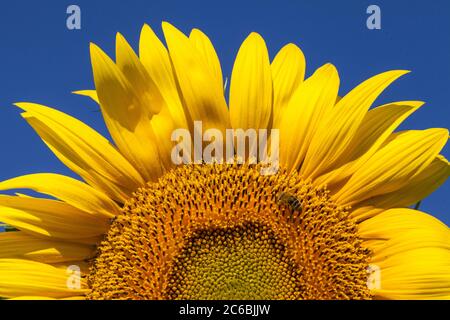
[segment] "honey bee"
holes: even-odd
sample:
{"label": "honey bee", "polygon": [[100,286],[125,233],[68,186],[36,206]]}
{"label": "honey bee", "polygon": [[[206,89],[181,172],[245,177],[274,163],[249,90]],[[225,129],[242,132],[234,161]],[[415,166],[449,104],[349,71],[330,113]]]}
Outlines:
{"label": "honey bee", "polygon": [[289,193],[285,192],[280,192],[277,198],[277,202],[279,205],[283,205],[288,206],[291,210],[296,211],[301,211],[302,209],[302,205],[300,200],[293,195]]}

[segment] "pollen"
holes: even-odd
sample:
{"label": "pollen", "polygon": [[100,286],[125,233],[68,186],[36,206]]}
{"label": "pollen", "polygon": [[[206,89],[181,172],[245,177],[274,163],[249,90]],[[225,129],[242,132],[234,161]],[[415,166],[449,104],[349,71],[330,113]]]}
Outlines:
{"label": "pollen", "polygon": [[[193,164],[178,167],[167,173],[157,181],[139,189],[123,207],[121,214],[114,219],[91,264],[88,280],[90,291],[87,297],[91,299],[347,299],[371,299],[367,283],[368,262],[371,254],[362,244],[362,240],[358,237],[356,224],[349,216],[348,209],[333,202],[325,186],[317,187],[294,171],[289,173],[281,168],[276,175],[261,175],[259,165],[235,164]],[[279,200],[279,194],[288,194],[299,203],[294,207]]]}

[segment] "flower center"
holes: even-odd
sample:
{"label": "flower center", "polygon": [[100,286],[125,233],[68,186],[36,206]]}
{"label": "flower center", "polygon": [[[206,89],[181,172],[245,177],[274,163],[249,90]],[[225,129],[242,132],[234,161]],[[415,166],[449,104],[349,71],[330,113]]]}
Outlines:
{"label": "flower center", "polygon": [[270,229],[264,226],[250,223],[239,227],[218,229],[202,230],[190,238],[186,246],[175,260],[169,279],[167,297],[171,299],[229,299],[233,300],[242,299],[300,299],[302,290],[300,279],[301,269],[292,259],[288,253],[285,246]]}
{"label": "flower center", "polygon": [[169,172],[158,181],[138,190],[122,209],[122,213],[113,222],[91,266],[88,282],[91,290],[87,298],[96,299],[362,299],[371,298],[367,284],[367,269],[370,252],[362,246],[355,223],[349,217],[347,209],[333,203],[326,188],[318,188],[295,172],[289,174],[283,170],[274,175],[262,176],[258,165],[201,164],[181,166]]}

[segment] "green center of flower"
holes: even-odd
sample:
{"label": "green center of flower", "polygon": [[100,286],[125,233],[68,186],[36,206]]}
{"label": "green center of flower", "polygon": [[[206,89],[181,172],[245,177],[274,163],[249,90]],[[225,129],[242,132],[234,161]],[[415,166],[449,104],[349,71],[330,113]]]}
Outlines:
{"label": "green center of flower", "polygon": [[220,299],[299,299],[301,291],[301,286],[299,274],[301,270],[289,256],[285,246],[275,235],[271,230],[263,226],[252,224],[247,224],[243,226],[229,229],[214,229],[201,231],[189,239],[188,244],[177,257],[170,275],[167,296],[171,299]]}

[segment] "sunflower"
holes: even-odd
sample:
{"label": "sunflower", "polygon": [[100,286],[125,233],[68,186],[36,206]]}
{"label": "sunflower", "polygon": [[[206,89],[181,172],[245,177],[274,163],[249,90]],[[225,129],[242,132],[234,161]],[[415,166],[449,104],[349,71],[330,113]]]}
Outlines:
{"label": "sunflower", "polygon": [[[338,96],[339,78],[336,68],[329,63],[321,67],[305,80],[305,57],[294,43],[283,46],[271,63],[263,37],[252,32],[240,47],[233,68],[227,103],[219,59],[208,37],[195,28],[188,37],[167,22],[162,24],[168,50],[147,24],[142,28],[138,56],[120,33],[116,36],[116,63],[94,44],[89,46],[96,89],[75,92],[97,101],[114,144],[80,121],[55,109],[32,103],[17,103],[22,115],[56,156],[84,181],[53,173],[30,174],[0,182],[0,190],[29,189],[47,196],[34,197],[20,193],[0,196],[0,220],[17,231],[0,233],[0,297],[21,299],[450,299],[450,234],[447,226],[432,216],[409,207],[427,196],[442,184],[450,174],[449,163],[440,153],[448,138],[447,129],[393,131],[424,103],[417,101],[401,101],[370,108],[385,88],[407,72],[400,70],[388,71],[368,79],[342,97]],[[270,175],[261,174],[261,164],[248,161],[174,164],[171,157],[173,146],[171,133],[180,128],[193,132],[193,121],[202,121],[203,129],[279,129],[279,171]]]}

